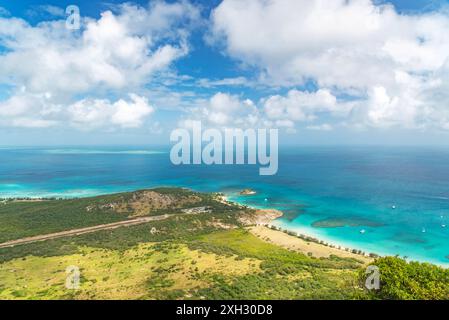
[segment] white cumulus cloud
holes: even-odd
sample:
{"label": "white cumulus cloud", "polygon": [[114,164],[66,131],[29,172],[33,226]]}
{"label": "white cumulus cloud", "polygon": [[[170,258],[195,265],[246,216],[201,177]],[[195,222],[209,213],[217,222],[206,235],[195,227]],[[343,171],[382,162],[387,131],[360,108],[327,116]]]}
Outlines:
{"label": "white cumulus cloud", "polygon": [[315,92],[309,92],[294,90],[289,91],[286,96],[277,95],[271,96],[264,100],[263,103],[265,113],[269,119],[274,120],[310,121],[314,119],[319,112],[326,112],[330,113],[335,112],[342,112],[341,108],[338,108],[337,99],[329,90],[321,89]]}
{"label": "white cumulus cloud", "polygon": [[[73,31],[65,28],[65,20],[43,21],[34,26],[19,18],[0,16],[0,45],[3,49],[0,53],[0,83],[12,88],[13,95],[0,103],[0,113],[9,116],[1,123],[41,127],[67,120],[67,110],[59,110],[59,118],[53,113],[47,113],[45,109],[66,108],[70,105],[71,111],[89,100],[90,106],[80,107],[79,113],[72,114],[76,122],[84,122],[89,119],[93,121],[92,126],[96,126],[104,120],[98,113],[100,109],[108,110],[115,109],[115,113],[107,118],[111,124],[124,128],[133,128],[142,125],[144,118],[152,113],[153,109],[148,106],[145,98],[131,95],[131,104],[122,99],[114,103],[108,103],[109,93],[113,92],[115,96],[127,96],[131,92],[138,92],[160,74],[169,70],[175,61],[189,52],[188,38],[195,20],[199,15],[198,9],[186,1],[171,3],[160,1],[153,1],[146,7],[129,4],[115,6],[112,10],[104,11],[98,19],[83,17],[81,30]],[[92,97],[78,102],[81,97]]]}
{"label": "white cumulus cloud", "polygon": [[114,102],[104,99],[84,99],[73,104],[68,107],[68,112],[70,121],[73,125],[82,129],[90,129],[108,126],[111,125],[116,125],[122,128],[135,128],[141,126],[145,118],[154,112],[154,108],[149,104],[147,99],[131,93],[130,98],[130,102],[122,99]]}
{"label": "white cumulus cloud", "polygon": [[181,121],[181,126],[189,127],[192,120],[200,120],[207,126],[218,128],[233,127],[256,127],[260,122],[261,118],[256,104],[251,99],[242,99],[240,96],[227,93],[218,92],[207,100],[197,100],[196,103],[198,106],[187,110],[187,118]]}
{"label": "white cumulus cloud", "polygon": [[[449,17],[445,11],[409,14],[399,14],[392,5],[376,3],[370,0],[224,0],[211,14],[211,29],[209,40],[213,43],[222,45],[228,55],[259,70],[260,81],[275,86],[298,86],[313,80],[319,90],[327,90],[336,96],[352,96],[351,103],[339,103],[328,107],[342,108],[344,113],[352,105],[347,123],[375,127],[397,126],[418,128],[429,127],[443,128],[447,124],[449,104],[447,92],[449,49]],[[274,97],[268,100],[271,105],[267,110],[272,118],[288,114],[294,120],[310,117],[305,107],[292,106],[288,98]]]}

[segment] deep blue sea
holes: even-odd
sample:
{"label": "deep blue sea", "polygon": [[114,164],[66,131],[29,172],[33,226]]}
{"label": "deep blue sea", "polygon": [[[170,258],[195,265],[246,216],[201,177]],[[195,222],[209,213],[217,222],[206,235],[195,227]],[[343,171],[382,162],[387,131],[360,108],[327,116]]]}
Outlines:
{"label": "deep blue sea", "polygon": [[[38,197],[80,197],[159,186],[181,186],[200,191],[218,191],[226,193],[230,199],[253,206],[277,208],[284,211],[285,216],[276,222],[279,226],[328,240],[338,244],[371,252],[404,256],[414,259],[449,265],[449,148],[415,147],[290,147],[280,149],[279,170],[277,176],[259,176],[258,167],[245,165],[211,166],[199,165],[175,166],[170,163],[168,148],[154,147],[124,147],[0,148],[0,198],[25,196]],[[245,188],[252,188],[258,193],[253,196],[240,196],[238,192]]]}

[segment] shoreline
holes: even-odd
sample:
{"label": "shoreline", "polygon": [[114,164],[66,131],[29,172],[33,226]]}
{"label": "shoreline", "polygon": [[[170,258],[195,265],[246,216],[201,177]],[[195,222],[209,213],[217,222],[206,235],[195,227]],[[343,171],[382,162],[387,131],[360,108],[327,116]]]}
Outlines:
{"label": "shoreline", "polygon": [[[300,232],[299,237],[304,236],[307,238],[315,239],[322,242],[321,245],[328,246],[331,248],[342,248],[346,253],[346,249],[351,250],[359,251],[367,255],[362,255],[360,256],[370,257],[370,255],[377,257],[382,257],[397,256],[404,259],[408,262],[412,262],[427,263],[441,267],[449,270],[449,262],[444,262],[423,258],[413,257],[401,255],[397,253],[381,253],[380,251],[372,252],[372,250],[366,250],[354,248],[355,247],[342,244],[339,240],[327,239],[324,237],[319,237],[313,236],[308,233]],[[279,233],[280,232],[289,233],[299,233],[296,231],[292,230],[273,225],[275,227],[280,229]]]}
{"label": "shoreline", "polygon": [[262,226],[270,230],[285,234],[292,238],[299,239],[306,243],[310,244],[314,244],[327,249],[328,252],[333,253],[341,253],[344,255],[349,255],[365,259],[370,259],[372,260],[384,256],[379,254],[370,252],[370,254],[362,250],[339,245],[335,242],[331,242],[305,234],[296,232],[291,230],[281,228],[274,225],[264,225]]}
{"label": "shoreline", "polygon": [[333,256],[336,256],[340,258],[349,258],[354,259],[363,264],[368,264],[374,261],[374,257],[363,255],[349,251],[345,251],[338,247],[327,246],[321,243],[307,240],[291,234],[286,230],[282,230],[274,229],[266,225],[259,225],[257,226],[249,227],[250,232],[262,240],[283,248],[301,253],[308,256],[320,259],[321,258],[329,258]]}
{"label": "shoreline", "polygon": [[[357,257],[368,259],[374,259],[378,257],[393,256],[398,254],[393,254],[376,252],[355,248],[352,246],[344,245],[333,239],[327,239],[324,237],[309,233],[303,231],[299,232],[295,230],[279,226],[274,223],[279,217],[275,217],[264,223],[260,223],[259,226],[262,225],[268,229],[275,231],[293,238],[294,239],[298,239],[307,243],[313,243],[327,249],[331,252],[337,250],[343,254],[351,253],[357,255]],[[0,205],[10,202],[36,202],[58,200],[78,199],[125,192],[132,192],[129,190],[121,191],[101,193],[97,195],[87,196],[61,197],[47,197],[43,196],[29,197],[0,197]],[[209,192],[217,195],[217,200],[224,202],[233,203],[238,205],[243,208],[249,208],[255,210],[276,211],[283,212],[277,209],[262,207],[249,206],[234,199],[230,200],[231,195],[216,191],[214,192]],[[449,262],[434,261],[423,258],[408,258],[407,261],[414,261],[433,264],[445,268],[449,268]],[[184,186],[175,186],[172,185],[164,187],[183,188],[198,192],[206,192],[203,190],[197,190]],[[156,188],[159,186],[149,186],[148,188],[136,189],[137,190],[142,190]]]}
{"label": "shoreline", "polygon": [[[402,256],[398,254],[381,253],[380,251],[374,252],[371,250],[365,250],[360,248],[356,248],[338,242],[338,240],[330,239],[312,234],[303,231],[299,232],[294,230],[276,225],[275,222],[278,218],[277,217],[264,226],[270,229],[274,228],[277,232],[288,235],[306,242],[312,242],[331,250],[338,250],[343,253],[352,253],[360,257],[366,258],[374,260],[379,257],[396,256]],[[433,261],[429,259],[421,258],[414,258],[406,257],[406,261],[410,262],[414,261],[422,263],[429,263],[449,270],[449,262]],[[282,212],[281,210],[250,206],[241,203],[235,199],[229,200],[229,195],[224,195],[223,198],[230,202],[237,204],[242,207],[246,207],[255,210],[276,210]]]}
{"label": "shoreline", "polygon": [[[375,253],[367,253],[362,250],[346,247],[339,245],[334,242],[326,241],[317,237],[282,228],[272,223],[283,216],[283,211],[272,208],[270,209],[253,207],[246,205],[234,200],[230,200],[227,195],[222,194],[217,198],[224,203],[231,203],[236,204],[243,208],[249,208],[257,211],[260,216],[250,221],[245,221],[248,225],[248,229],[255,235],[265,241],[264,238],[268,238],[268,241],[282,247],[299,251],[306,255],[310,254],[318,258],[323,257],[329,257],[333,255],[345,258],[361,259],[364,263],[368,263],[381,256]],[[266,231],[262,231],[261,227],[266,229]]]}

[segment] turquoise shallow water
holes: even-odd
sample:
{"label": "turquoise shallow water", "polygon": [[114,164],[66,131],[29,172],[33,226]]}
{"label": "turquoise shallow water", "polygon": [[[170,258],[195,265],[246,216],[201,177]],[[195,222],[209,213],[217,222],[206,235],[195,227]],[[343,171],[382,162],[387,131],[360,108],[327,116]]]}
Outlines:
{"label": "turquoise shallow water", "polygon": [[[232,199],[252,206],[277,208],[284,211],[285,217],[275,222],[280,226],[312,235],[346,246],[383,254],[397,254],[415,259],[449,265],[449,148],[337,147],[293,147],[280,149],[279,171],[276,176],[258,176],[258,166],[174,166],[170,163],[168,149],[127,147],[105,148],[4,148],[0,149],[0,197],[30,196],[35,197],[80,197],[159,186],[182,186],[201,191],[223,191]],[[250,187],[258,192],[253,196],[239,196],[239,190]]]}

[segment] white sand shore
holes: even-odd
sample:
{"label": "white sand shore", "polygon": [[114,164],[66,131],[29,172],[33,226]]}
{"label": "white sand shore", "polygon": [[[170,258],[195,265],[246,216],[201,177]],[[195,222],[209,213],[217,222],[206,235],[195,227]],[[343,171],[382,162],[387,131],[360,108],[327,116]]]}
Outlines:
{"label": "white sand shore", "polygon": [[[281,211],[274,209],[265,209],[251,208],[257,211],[258,215],[254,216],[243,217],[240,221],[249,226],[250,232],[265,241],[278,245],[287,249],[296,251],[311,255],[318,258],[325,257],[329,257],[332,255],[345,258],[353,258],[365,263],[373,262],[374,258],[360,250],[350,248],[346,248],[308,235],[304,236],[299,236],[291,235],[297,233],[284,230],[277,230],[271,227],[271,222],[283,216]],[[242,205],[236,201],[231,201],[224,195],[219,199],[224,202],[230,202]]]}
{"label": "white sand shore", "polygon": [[362,262],[363,263],[368,263],[373,261],[373,258],[358,254],[357,254],[334,247],[327,246],[322,244],[302,239],[288,234],[282,231],[272,229],[264,225],[255,226],[249,227],[250,232],[263,240],[280,246],[289,250],[297,251],[307,255],[308,254],[317,258],[327,258],[333,255],[344,258],[353,258]]}

